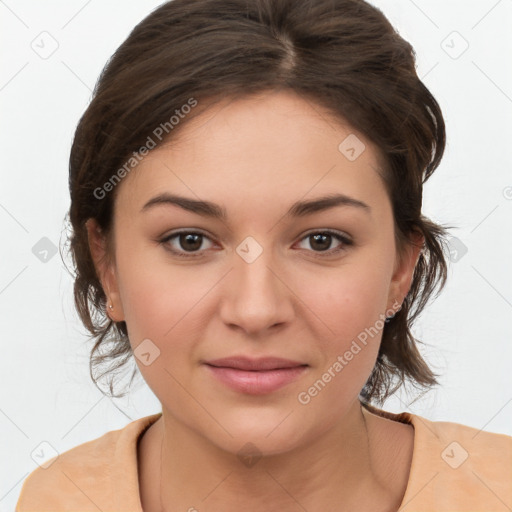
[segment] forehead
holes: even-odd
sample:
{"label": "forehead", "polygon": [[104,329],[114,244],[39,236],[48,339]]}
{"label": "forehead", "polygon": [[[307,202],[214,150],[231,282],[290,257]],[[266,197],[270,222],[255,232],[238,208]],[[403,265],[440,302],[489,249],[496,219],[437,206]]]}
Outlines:
{"label": "forehead", "polygon": [[289,198],[291,202],[308,195],[315,196],[336,192],[354,196],[363,200],[376,199],[384,190],[380,172],[381,156],[377,148],[365,137],[318,105],[291,92],[271,92],[240,99],[223,101],[188,121],[185,116],[180,130],[163,144],[147,154],[121,184],[118,201],[129,208],[140,207],[153,195],[170,191],[191,197],[215,199],[224,204],[249,208],[256,201],[274,204]]}

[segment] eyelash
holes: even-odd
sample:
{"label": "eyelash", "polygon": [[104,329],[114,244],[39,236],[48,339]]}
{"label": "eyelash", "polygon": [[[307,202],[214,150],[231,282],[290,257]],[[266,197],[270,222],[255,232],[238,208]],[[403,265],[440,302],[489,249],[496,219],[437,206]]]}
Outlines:
{"label": "eyelash", "polygon": [[[309,232],[300,239],[301,242],[311,236],[319,234],[331,236],[343,244],[339,248],[322,251],[310,251],[319,257],[325,255],[332,256],[348,249],[346,248],[353,245],[353,241],[343,234],[333,230],[325,229],[327,230],[320,230]],[[177,251],[171,248],[168,244],[169,241],[181,235],[188,234],[199,235],[209,239],[209,236],[199,231],[179,231],[166,236],[158,242],[165,246],[165,249],[178,257],[187,258],[196,258],[201,257],[201,253],[198,251],[186,253],[188,252]]]}

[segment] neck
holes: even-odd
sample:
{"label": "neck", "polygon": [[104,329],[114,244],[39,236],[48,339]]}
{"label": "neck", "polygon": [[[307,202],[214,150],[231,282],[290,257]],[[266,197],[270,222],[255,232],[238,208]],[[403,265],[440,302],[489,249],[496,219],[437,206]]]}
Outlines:
{"label": "neck", "polygon": [[295,509],[318,510],[339,510],[360,508],[361,503],[367,501],[369,488],[374,496],[387,496],[386,484],[380,476],[380,462],[377,458],[372,422],[362,411],[359,401],[355,401],[342,420],[306,446],[300,446],[284,453],[269,455],[254,453],[247,447],[245,456],[229,453],[181,423],[164,410],[159,434],[161,442],[160,492],[162,509],[168,512],[175,510],[222,510],[226,512],[245,510],[266,512]]}

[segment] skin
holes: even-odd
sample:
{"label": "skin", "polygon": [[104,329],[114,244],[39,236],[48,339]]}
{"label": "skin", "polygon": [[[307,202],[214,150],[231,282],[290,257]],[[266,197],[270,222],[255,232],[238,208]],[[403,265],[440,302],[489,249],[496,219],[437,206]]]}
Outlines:
{"label": "skin", "polygon": [[[161,352],[147,367],[135,358],[143,378],[161,402],[163,415],[141,438],[138,452],[142,504],[145,511],[160,510],[160,471],[163,484],[162,501],[166,510],[234,511],[357,510],[385,511],[398,509],[406,489],[413,446],[413,427],[363,412],[357,397],[375,365],[382,333],[370,337],[365,347],[307,404],[299,403],[298,394],[308,390],[366,328],[374,325],[394,305],[401,304],[410,287],[421,244],[418,238],[397,253],[391,204],[379,172],[379,150],[363,136],[315,105],[290,92],[271,92],[214,106],[182,127],[176,138],[150,152],[118,186],[114,212],[115,255],[110,264],[105,257],[105,240],[93,219],[88,222],[90,248],[107,297],[115,305],[110,318],[126,321],[132,349],[148,338]],[[253,357],[274,356],[297,360],[309,366],[299,379],[272,393],[256,396],[234,391],[211,376],[201,361],[241,354]],[[226,221],[208,218],[166,203],[140,212],[146,201],[165,192],[213,202],[227,209]],[[340,192],[367,204],[372,210],[341,205],[296,219],[284,216],[294,202]],[[181,258],[168,251],[169,247],[186,254],[188,246],[177,237],[161,244],[160,239],[182,228],[205,233],[198,257]],[[367,147],[355,161],[349,161],[337,148],[349,134],[355,134]],[[323,252],[310,236],[329,229],[349,235],[354,244],[346,245],[332,237]],[[248,235],[255,239],[264,252],[249,264],[235,250]],[[237,452],[250,441],[263,457],[250,467],[240,461]]]}

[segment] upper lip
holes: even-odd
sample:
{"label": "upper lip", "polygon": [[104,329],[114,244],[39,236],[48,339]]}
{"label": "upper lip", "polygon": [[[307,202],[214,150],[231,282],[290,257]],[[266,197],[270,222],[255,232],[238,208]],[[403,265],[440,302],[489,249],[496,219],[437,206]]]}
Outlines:
{"label": "upper lip", "polygon": [[206,361],[205,363],[211,366],[232,368],[237,369],[251,371],[259,371],[270,370],[303,366],[307,366],[305,363],[276,357],[251,358],[243,356],[236,356]]}

